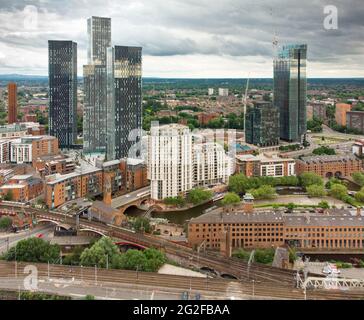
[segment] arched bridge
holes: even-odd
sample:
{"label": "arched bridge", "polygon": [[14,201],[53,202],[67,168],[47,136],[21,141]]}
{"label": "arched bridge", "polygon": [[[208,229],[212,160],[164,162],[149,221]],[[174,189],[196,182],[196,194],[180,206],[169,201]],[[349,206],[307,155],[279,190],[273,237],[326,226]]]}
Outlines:
{"label": "arched bridge", "polygon": [[118,209],[121,213],[123,213],[130,207],[134,206],[138,208],[142,208],[144,203],[148,201],[150,198],[150,186],[143,188],[119,197],[113,199],[111,205],[114,209]]}

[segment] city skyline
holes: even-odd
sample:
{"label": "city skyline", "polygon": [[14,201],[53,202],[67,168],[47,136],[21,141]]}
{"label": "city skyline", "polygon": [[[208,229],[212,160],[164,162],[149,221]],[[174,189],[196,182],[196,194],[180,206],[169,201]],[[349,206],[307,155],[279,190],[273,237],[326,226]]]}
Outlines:
{"label": "city skyline", "polygon": [[[47,39],[71,40],[78,43],[78,74],[82,76],[82,65],[87,64],[87,27],[84,22],[89,16],[106,16],[113,19],[113,45],[121,43],[128,46],[143,46],[143,57],[144,73],[145,77],[200,78],[272,78],[273,74],[272,60],[276,54],[272,43],[276,38],[280,45],[291,43],[306,43],[310,48],[308,72],[312,78],[319,77],[364,77],[364,71],[360,63],[364,56],[364,46],[359,40],[363,26],[361,9],[358,1],[352,0],[350,5],[332,1],[332,5],[338,6],[338,30],[326,30],[323,25],[325,1],[312,1],[298,8],[298,1],[277,1],[271,4],[255,3],[251,1],[239,1],[227,0],[213,6],[202,0],[198,3],[175,1],[166,4],[159,1],[142,2],[118,1],[87,1],[87,7],[83,2],[67,1],[69,5],[60,5],[55,1],[10,1],[4,1],[1,7],[0,58],[0,74],[14,74],[47,75]],[[26,20],[31,8],[35,9],[38,17],[35,22]]]}

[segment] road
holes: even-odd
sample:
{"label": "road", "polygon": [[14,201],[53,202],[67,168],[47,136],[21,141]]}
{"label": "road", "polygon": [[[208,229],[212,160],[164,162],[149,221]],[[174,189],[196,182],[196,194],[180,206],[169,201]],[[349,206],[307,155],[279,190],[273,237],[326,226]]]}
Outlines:
{"label": "road", "polygon": [[49,240],[53,232],[54,226],[55,225],[49,224],[51,225],[42,226],[38,226],[33,229],[25,230],[27,231],[22,231],[19,233],[14,233],[2,234],[0,237],[0,254],[4,253],[5,252],[10,248],[14,246],[20,241],[24,239],[42,234],[42,238],[45,239]]}
{"label": "road", "polygon": [[139,199],[138,194],[149,192],[150,195],[150,186],[147,187],[143,188],[142,188],[127,194],[113,199],[112,202],[111,206],[114,208],[119,208],[127,204],[137,200]]}

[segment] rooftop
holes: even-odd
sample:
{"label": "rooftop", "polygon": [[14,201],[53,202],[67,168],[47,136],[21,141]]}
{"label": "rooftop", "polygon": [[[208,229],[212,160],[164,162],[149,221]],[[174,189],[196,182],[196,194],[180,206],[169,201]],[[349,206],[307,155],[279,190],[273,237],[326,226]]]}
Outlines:
{"label": "rooftop", "polygon": [[302,157],[302,159],[301,160],[305,162],[329,162],[346,161],[350,161],[357,160],[357,159],[354,155],[350,154],[346,154],[348,155],[330,155],[314,156]]}

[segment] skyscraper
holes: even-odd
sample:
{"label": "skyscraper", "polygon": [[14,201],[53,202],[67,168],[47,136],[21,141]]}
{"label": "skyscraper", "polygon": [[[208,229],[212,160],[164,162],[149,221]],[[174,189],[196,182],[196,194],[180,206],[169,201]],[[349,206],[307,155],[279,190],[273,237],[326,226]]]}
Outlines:
{"label": "skyscraper", "polygon": [[117,46],[108,48],[107,59],[107,112],[108,116],[107,137],[107,160],[118,159],[128,157],[139,157],[137,150],[132,151],[130,148],[141,140],[142,117],[142,48],[138,47]]}
{"label": "skyscraper", "polygon": [[49,52],[49,131],[50,135],[57,137],[61,148],[70,148],[75,144],[77,136],[77,44],[71,41],[59,41],[51,40],[48,42]]}
{"label": "skyscraper", "polygon": [[87,20],[88,38],[88,65],[83,66],[84,82],[84,91],[85,95],[84,102],[84,119],[83,123],[84,145],[84,151],[87,153],[105,153],[107,141],[107,101],[107,83],[106,62],[107,48],[111,46],[111,18],[92,17]]}
{"label": "skyscraper", "polygon": [[265,101],[260,102],[255,100],[254,107],[248,108],[246,116],[246,128],[245,132],[246,136],[246,142],[252,144],[262,147],[278,145],[280,136],[279,123],[279,114],[278,109],[272,106],[271,102]]}
{"label": "skyscraper", "polygon": [[8,122],[9,124],[16,123],[17,121],[17,85],[14,83],[9,83],[8,86]]}
{"label": "skyscraper", "polygon": [[274,62],[274,106],[278,108],[280,115],[280,136],[282,140],[298,142],[302,141],[302,136],[307,132],[306,117],[307,87],[306,69],[307,45],[302,44],[300,45],[288,45],[283,47]]}

